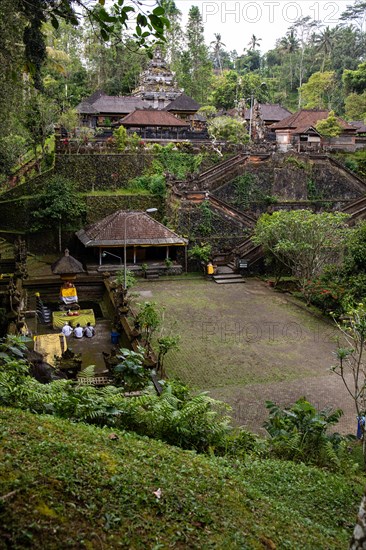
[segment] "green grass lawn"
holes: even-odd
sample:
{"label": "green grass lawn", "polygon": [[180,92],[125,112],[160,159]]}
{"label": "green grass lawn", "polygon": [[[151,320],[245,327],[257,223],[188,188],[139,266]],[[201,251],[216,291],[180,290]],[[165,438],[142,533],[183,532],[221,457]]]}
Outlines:
{"label": "green grass lawn", "polygon": [[39,416],[12,409],[0,409],[0,532],[1,548],[44,548],[51,549],[70,548],[103,549],[122,548],[145,549],[262,549],[341,550],[348,546],[362,491],[362,479],[332,474],[299,464],[270,460],[249,460],[245,463],[203,456],[129,433],[118,432],[116,439],[111,430],[73,423],[46,416]]}

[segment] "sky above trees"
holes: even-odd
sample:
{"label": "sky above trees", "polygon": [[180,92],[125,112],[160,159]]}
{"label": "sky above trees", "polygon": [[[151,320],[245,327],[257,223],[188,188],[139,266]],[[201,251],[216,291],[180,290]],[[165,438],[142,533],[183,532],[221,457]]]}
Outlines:
{"label": "sky above trees", "polygon": [[353,1],[326,1],[326,0],[310,2],[306,0],[287,1],[279,0],[250,0],[246,1],[240,0],[196,0],[192,2],[185,0],[176,0],[176,5],[182,13],[184,26],[188,19],[188,13],[192,4],[198,7],[202,15],[206,42],[212,41],[215,32],[220,34],[229,51],[235,49],[240,54],[248,45],[250,38],[253,34],[263,39],[260,45],[262,53],[274,47],[276,41],[284,35],[290,26],[303,17],[309,16],[313,21],[320,21],[322,25],[332,27],[339,23],[339,18],[346,8]]}

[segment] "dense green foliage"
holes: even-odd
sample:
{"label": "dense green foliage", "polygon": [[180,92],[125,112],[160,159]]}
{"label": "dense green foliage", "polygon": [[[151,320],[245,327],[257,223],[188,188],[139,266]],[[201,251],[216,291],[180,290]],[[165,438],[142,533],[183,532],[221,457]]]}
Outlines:
{"label": "dense green foliage", "polygon": [[340,409],[334,411],[328,410],[317,411],[314,406],[302,398],[297,401],[292,407],[282,409],[271,401],[267,401],[266,405],[269,412],[269,419],[265,422],[264,426],[271,437],[271,444],[274,454],[281,458],[328,467],[332,464],[339,468],[343,467],[346,471],[350,468],[349,453],[346,438],[342,437],[337,433],[327,433],[330,427],[337,424],[343,413]]}
{"label": "dense green foliage", "polygon": [[[163,393],[158,397],[151,386],[139,397],[124,397],[124,388],[111,386],[100,389],[88,386],[80,386],[69,380],[58,380],[51,384],[41,384],[28,374],[29,366],[24,357],[24,345],[15,338],[8,337],[0,343],[2,353],[0,359],[0,405],[16,407],[40,414],[48,413],[77,422],[82,422],[131,430],[141,434],[164,440],[171,444],[204,452],[211,449],[221,453],[225,450],[226,435],[231,431],[227,414],[228,406],[210,398],[204,393],[192,395],[188,389],[178,384],[166,384]],[[122,349],[117,357],[120,361],[116,372],[117,380],[131,387],[139,380],[139,387],[146,386],[147,377],[141,370],[142,351],[137,353]],[[152,304],[146,303],[141,309],[138,319],[141,327],[145,332],[145,341],[150,340],[152,335],[161,324],[160,311]]]}
{"label": "dense green foliage", "polygon": [[35,231],[45,228],[51,228],[57,233],[59,248],[60,252],[62,248],[61,237],[62,228],[69,224],[73,228],[77,228],[86,210],[84,202],[78,193],[77,187],[75,182],[59,175],[55,175],[49,179],[43,193],[39,198],[39,209],[33,212],[33,219],[32,230]]}
{"label": "dense green foliage", "polygon": [[306,283],[306,294],[309,300],[323,311],[327,313],[331,313],[337,317],[346,312],[349,307],[363,301],[366,294],[366,226],[365,222],[361,222],[354,228],[348,229],[345,235],[345,252],[342,263],[337,265],[329,264],[324,270],[320,277],[313,278]]}
{"label": "dense green foliage", "polygon": [[316,130],[322,135],[326,137],[336,137],[340,135],[342,131],[342,127],[335,116],[334,111],[330,111],[330,112],[327,118],[318,122],[316,126]]}
{"label": "dense green foliage", "polygon": [[327,264],[339,261],[345,242],[345,223],[347,216],[341,213],[329,213],[325,212],[317,214],[307,210],[298,210],[296,211],[278,211],[271,214],[265,214],[260,217],[255,228],[253,241],[263,246],[264,251],[274,256],[291,270],[293,274],[298,280],[300,288],[307,298],[308,282],[321,274]]}
{"label": "dense green foliage", "polygon": [[38,416],[12,409],[1,409],[0,483],[2,499],[0,511],[0,537],[10,547],[97,547],[111,548],[120,546],[138,548],[167,547],[171,545],[193,548],[215,548],[220,547],[262,549],[270,544],[278,549],[295,548],[310,550],[317,548],[344,549],[350,537],[362,490],[362,483],[359,479],[332,474],[300,464],[274,460],[254,460],[243,463],[205,457],[126,432],[72,423],[49,416]]}

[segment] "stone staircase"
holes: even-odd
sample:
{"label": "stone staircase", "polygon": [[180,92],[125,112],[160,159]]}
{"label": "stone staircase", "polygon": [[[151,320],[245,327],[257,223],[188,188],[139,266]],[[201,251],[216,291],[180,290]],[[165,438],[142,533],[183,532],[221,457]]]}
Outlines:
{"label": "stone staircase", "polygon": [[200,190],[204,190],[208,189],[212,191],[241,173],[243,167],[249,158],[248,154],[241,153],[224,161],[223,161],[198,175],[194,182]]}
{"label": "stone staircase", "polygon": [[366,198],[365,196],[356,200],[345,206],[341,211],[350,215],[350,221],[352,225],[355,221],[364,219],[366,216]]}
{"label": "stone staircase", "polygon": [[213,277],[214,282],[218,284],[241,284],[245,283],[244,278],[239,274],[234,272],[232,268],[228,266],[218,267],[217,273]]}

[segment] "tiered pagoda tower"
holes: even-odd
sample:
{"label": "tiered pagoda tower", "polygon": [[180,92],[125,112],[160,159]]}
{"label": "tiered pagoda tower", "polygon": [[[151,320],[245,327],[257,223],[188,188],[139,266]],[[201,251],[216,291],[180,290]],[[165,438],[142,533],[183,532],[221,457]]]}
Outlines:
{"label": "tiered pagoda tower", "polygon": [[139,86],[133,91],[132,95],[141,98],[149,104],[149,106],[155,109],[162,109],[182,94],[183,90],[178,88],[173,72],[169,68],[163,57],[160,49],[156,48],[154,52],[153,58],[149,63],[147,69],[141,74]]}

